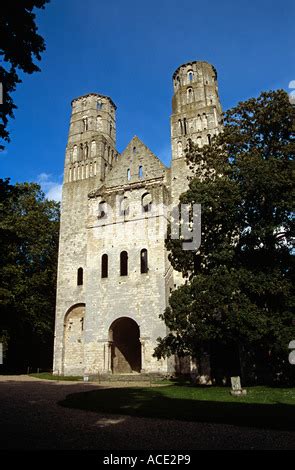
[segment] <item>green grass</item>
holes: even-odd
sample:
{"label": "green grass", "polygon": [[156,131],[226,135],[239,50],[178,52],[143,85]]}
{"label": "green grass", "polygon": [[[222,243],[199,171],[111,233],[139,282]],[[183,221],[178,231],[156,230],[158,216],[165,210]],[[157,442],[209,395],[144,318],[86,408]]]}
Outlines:
{"label": "green grass", "polygon": [[81,381],[83,378],[80,376],[68,376],[54,375],[51,373],[45,372],[41,372],[43,373],[36,373],[28,374],[32,377],[33,377],[46,380],[68,381]]}
{"label": "green grass", "polygon": [[96,412],[155,418],[177,419],[187,421],[207,422],[233,424],[244,426],[280,429],[293,429],[295,421],[295,388],[248,387],[246,397],[231,397],[229,388],[215,387],[198,387],[174,384],[169,386],[142,388],[124,388],[100,389],[68,395],[65,400],[59,403],[62,406]]}

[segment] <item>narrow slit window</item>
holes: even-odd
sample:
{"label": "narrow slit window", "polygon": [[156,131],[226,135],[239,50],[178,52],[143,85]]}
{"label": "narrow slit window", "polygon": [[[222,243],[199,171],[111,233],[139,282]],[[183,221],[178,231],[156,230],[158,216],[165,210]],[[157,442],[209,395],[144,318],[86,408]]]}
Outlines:
{"label": "narrow slit window", "polygon": [[139,178],[143,178],[143,168],[140,164],[138,174]]}
{"label": "narrow slit window", "polygon": [[103,254],[101,260],[101,277],[103,278],[107,278],[108,276],[108,256],[107,254]]}
{"label": "narrow slit window", "polygon": [[83,269],[81,266],[79,269],[78,267],[77,276],[77,285],[79,286],[83,285]]}
{"label": "narrow slit window", "polygon": [[129,181],[131,178],[131,174],[130,169],[127,169],[127,180]]}

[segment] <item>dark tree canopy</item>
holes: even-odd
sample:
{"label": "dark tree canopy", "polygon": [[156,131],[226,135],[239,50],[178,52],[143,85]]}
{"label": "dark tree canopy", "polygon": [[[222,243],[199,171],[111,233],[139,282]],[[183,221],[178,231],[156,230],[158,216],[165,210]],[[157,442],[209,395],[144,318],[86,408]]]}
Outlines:
{"label": "dark tree canopy", "polygon": [[262,93],[257,99],[250,99],[225,113],[223,132],[214,138],[211,144],[200,149],[191,142],[187,151],[187,161],[194,173],[187,192],[181,195],[181,203],[202,203],[202,242],[198,252],[182,251],[182,241],[168,239],[166,244],[173,267],[183,273],[186,283],[173,292],[170,299],[170,305],[162,316],[170,330],[166,337],[161,339],[155,353],[159,357],[176,353],[197,355],[199,348],[206,343],[208,349],[215,342],[226,344],[235,343],[239,348],[263,357],[276,377],[291,370],[288,361],[288,342],[295,338],[292,320],[294,316],[293,265],[292,236],[294,232],[293,204],[294,198],[294,177],[292,173],[295,150],[295,136],[294,131],[295,111],[283,90]]}
{"label": "dark tree canopy", "polygon": [[0,342],[4,342],[5,352],[5,368],[24,371],[27,366],[44,367],[51,367],[52,363],[56,281],[59,223],[59,204],[53,201],[46,200],[38,185],[26,183],[11,185],[8,180],[0,180],[0,331]]}
{"label": "dark tree canopy", "polygon": [[[0,24],[0,53],[3,61],[0,67],[0,81],[3,85],[3,103],[0,107],[1,116],[0,131],[0,138],[5,141],[9,141],[9,134],[7,127],[9,117],[14,118],[13,110],[17,108],[10,94],[16,89],[16,85],[21,82],[19,75],[19,71],[30,74],[40,71],[39,67],[34,63],[34,59],[41,60],[41,54],[45,49],[45,44],[43,39],[37,32],[38,28],[35,22],[36,15],[32,12],[34,8],[39,8],[43,9],[50,0],[10,0],[2,3],[1,7]],[[3,144],[0,147],[3,149]]]}

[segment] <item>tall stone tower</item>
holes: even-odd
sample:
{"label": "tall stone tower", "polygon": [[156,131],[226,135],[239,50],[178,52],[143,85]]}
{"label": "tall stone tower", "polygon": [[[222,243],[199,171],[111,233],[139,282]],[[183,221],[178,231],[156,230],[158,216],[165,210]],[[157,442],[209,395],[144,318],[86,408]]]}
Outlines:
{"label": "tall stone tower", "polygon": [[185,150],[189,138],[195,143],[201,147],[206,144],[210,144],[212,137],[219,132],[221,121],[221,107],[218,94],[217,75],[215,68],[207,62],[197,61],[184,64],[177,68],[173,75],[173,81],[174,95],[172,101],[171,132],[172,152],[171,177],[172,175],[171,188],[172,203],[177,204],[180,194],[187,189],[189,171],[185,157]]}
{"label": "tall stone tower", "polygon": [[[57,303],[55,333],[55,348],[54,369],[60,371],[64,370],[63,357],[64,325],[65,313],[72,307],[74,298],[82,313],[86,302],[86,280],[87,237],[86,222],[88,203],[88,194],[94,189],[101,186],[118,155],[115,148],[116,142],[116,123],[115,116],[116,106],[110,98],[97,94],[92,93],[73,100],[69,133],[65,159],[64,176],[62,196],[57,287]],[[83,345],[78,337],[72,352],[73,362],[80,353],[76,348],[83,350]],[[78,361],[75,366],[73,372],[81,373],[82,365]],[[82,279],[77,280],[78,271]],[[73,323],[72,328],[76,328]]]}

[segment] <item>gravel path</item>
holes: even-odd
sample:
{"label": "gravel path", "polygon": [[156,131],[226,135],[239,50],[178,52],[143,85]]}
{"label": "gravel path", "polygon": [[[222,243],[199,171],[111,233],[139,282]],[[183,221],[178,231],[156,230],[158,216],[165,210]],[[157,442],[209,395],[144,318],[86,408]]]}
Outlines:
{"label": "gravel path", "polygon": [[45,381],[25,376],[0,376],[0,449],[66,449],[143,450],[243,449],[295,449],[295,433],[285,431],[263,430],[223,424],[212,424],[176,421],[159,419],[137,418],[125,416],[103,414],[61,407],[56,403],[72,393],[96,389],[101,386],[96,384],[72,382]]}

